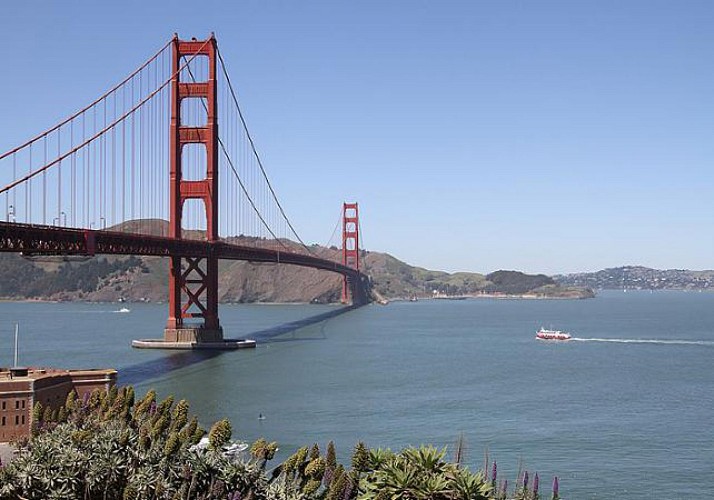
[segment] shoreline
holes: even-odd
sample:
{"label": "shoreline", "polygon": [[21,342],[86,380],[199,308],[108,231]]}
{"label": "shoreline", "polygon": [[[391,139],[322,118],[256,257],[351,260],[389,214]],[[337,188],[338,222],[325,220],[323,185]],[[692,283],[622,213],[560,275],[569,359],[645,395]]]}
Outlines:
{"label": "shoreline", "polygon": [[[600,288],[593,290],[594,296],[556,296],[525,294],[473,294],[450,297],[417,297],[418,301],[446,300],[448,301],[478,299],[507,300],[579,300],[595,298],[599,292],[624,291],[618,288]],[[43,298],[16,298],[0,297],[0,303],[38,303],[57,304],[61,303],[84,304],[142,304],[165,305],[166,301],[127,300],[121,301],[62,300]],[[310,301],[292,302],[229,302],[218,302],[222,306],[241,305],[282,306],[302,306],[307,305],[330,306],[339,306],[340,302],[316,303]],[[662,288],[664,289],[627,289],[626,292],[641,293],[670,292],[693,293],[714,293],[713,289]],[[411,301],[409,297],[393,297],[387,298],[388,302],[407,302]]]}
{"label": "shoreline", "polygon": [[[89,304],[141,304],[166,305],[167,301],[144,301],[140,300],[132,301],[128,300],[120,301],[102,301],[80,300],[67,300],[24,298],[0,298],[0,303],[48,303]],[[288,305],[300,306],[304,305],[325,306],[340,306],[340,302],[321,303],[307,302],[219,302],[220,305],[260,305],[271,306]]]}
{"label": "shoreline", "polygon": [[[581,300],[594,298],[594,296],[570,297],[535,295],[526,294],[520,295],[508,295],[486,294],[479,294],[477,295],[470,295],[450,297],[417,297],[417,301],[453,301],[479,299],[506,300]],[[412,302],[411,298],[397,297],[388,299],[389,302]]]}

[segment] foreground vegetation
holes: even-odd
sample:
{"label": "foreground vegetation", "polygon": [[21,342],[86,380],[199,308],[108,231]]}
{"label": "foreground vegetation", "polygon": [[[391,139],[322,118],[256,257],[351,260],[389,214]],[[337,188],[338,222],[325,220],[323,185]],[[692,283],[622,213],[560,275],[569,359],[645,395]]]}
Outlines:
{"label": "foreground vegetation", "polygon": [[155,391],[150,391],[137,403],[131,387],[115,388],[108,392],[97,391],[79,400],[72,392],[63,407],[53,410],[36,405],[33,412],[33,438],[17,444],[20,450],[16,458],[0,470],[0,499],[92,499],[113,500],[136,499],[312,499],[335,500],[364,499],[521,499],[558,498],[557,478],[554,482],[554,493],[545,497],[540,496],[537,473],[529,483],[528,473],[521,474],[513,492],[509,492],[507,481],[497,481],[497,466],[494,462],[487,472],[472,472],[456,463],[445,461],[445,451],[431,447],[409,448],[397,453],[380,449],[369,450],[361,442],[355,447],[349,468],[337,462],[334,446],[330,442],[324,455],[317,445],[302,448],[277,467],[271,469],[266,466],[276,453],[278,444],[261,439],[250,446],[232,441],[231,424],[226,420],[218,421],[208,433],[199,426],[196,417],[189,416],[189,405],[184,399],[176,403],[172,396],[157,402]]}

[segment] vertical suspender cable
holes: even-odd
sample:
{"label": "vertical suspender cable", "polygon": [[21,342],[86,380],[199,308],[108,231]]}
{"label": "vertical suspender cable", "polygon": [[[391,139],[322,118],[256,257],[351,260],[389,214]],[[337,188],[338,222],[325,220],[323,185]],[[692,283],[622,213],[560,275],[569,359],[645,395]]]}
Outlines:
{"label": "vertical suspender cable", "polygon": [[[13,199],[13,217],[16,217],[17,211],[18,210],[17,203],[17,195],[16,197],[17,190],[15,189],[14,188],[12,193]],[[13,178],[17,178],[17,170],[16,157],[16,153],[13,153]]]}
{"label": "vertical suspender cable", "polygon": [[[91,206],[89,214],[89,221],[90,228],[94,227],[96,230],[96,221],[92,220],[98,212],[96,204],[97,200],[96,185],[96,173],[95,171],[97,163],[96,147],[96,143],[94,143],[91,150],[92,152],[90,159],[91,164],[88,173],[90,181],[90,200]],[[93,109],[93,120],[92,135],[96,134],[97,127],[96,120],[96,106]]]}
{"label": "vertical suspender cable", "polygon": [[[122,222],[126,222],[126,171],[127,167],[126,160],[126,120],[122,120],[121,145],[121,212],[121,218]],[[122,116],[125,112],[126,108],[126,88],[122,88]]]}
{"label": "vertical suspender cable", "polygon": [[[151,194],[152,198],[151,207],[151,218],[155,220],[157,213],[157,198],[158,182],[157,173],[158,167],[157,154],[159,149],[157,132],[158,130],[158,113],[157,115],[158,105],[157,96],[155,96],[150,100],[152,119],[152,134],[151,139],[152,153],[152,165],[151,163],[152,180],[151,184],[152,188]],[[153,89],[158,88],[157,73],[157,65],[152,65],[154,73]]]}
{"label": "vertical suspender cable", "polygon": [[[111,153],[111,170],[112,174],[111,189],[111,208],[110,219],[113,226],[116,222],[116,193],[117,189],[116,184],[116,128],[112,128],[112,133],[111,140],[112,144]],[[113,100],[113,117],[112,121],[116,120],[116,111],[117,101],[115,92]]]}
{"label": "vertical suspender cable", "polygon": [[[71,164],[70,171],[71,169],[70,196],[70,218],[72,227],[76,227],[76,217],[75,213],[76,207],[76,202],[75,198],[76,194],[76,162],[77,154],[73,154],[71,158]],[[70,123],[70,148],[74,149],[74,119]]]}
{"label": "vertical suspender cable", "polygon": [[[42,223],[46,225],[46,214],[47,196],[46,191],[47,185],[46,176],[46,172],[43,172],[42,177]],[[44,160],[45,165],[47,162],[47,136],[45,136],[43,140]]]}
{"label": "vertical suspender cable", "polygon": [[[107,198],[106,194],[107,176],[107,134],[102,134],[100,145],[101,164],[100,173],[100,214],[99,227],[105,230],[107,213]],[[107,100],[103,99],[103,129],[106,128],[107,122]]]}
{"label": "vertical suspender cable", "polygon": [[[147,103],[147,125],[148,130],[146,139],[147,155],[147,209],[144,218],[149,219],[153,217],[153,195],[154,187],[153,185],[154,177],[153,173],[154,169],[153,156],[155,148],[154,140],[154,102],[151,98]],[[152,81],[151,74],[151,67],[147,67],[147,94],[150,90]]]}
{"label": "vertical suspender cable", "polygon": [[312,252],[307,246],[297,233],[292,224],[285,213],[269,180],[266,172],[263,166],[254,143],[248,129],[247,124],[244,118],[238,102],[236,94],[234,90],[224,62],[221,53],[217,50],[216,52],[229,88],[241,122],[255,159],[265,179],[268,188],[280,212],[291,231],[308,253],[312,254]]}
{"label": "vertical suspender cable", "polygon": [[[134,199],[136,187],[135,163],[136,155],[135,149],[136,137],[136,129],[135,125],[136,121],[136,115],[131,116],[131,157],[130,202],[130,210],[131,214],[130,217],[132,221],[135,219],[134,203]],[[132,79],[131,100],[132,106],[135,101],[135,79]]]}
{"label": "vertical suspender cable", "polygon": [[[139,153],[138,176],[138,181],[137,185],[138,191],[138,209],[137,218],[141,220],[146,218],[145,208],[146,184],[146,143],[147,145],[146,136],[147,131],[146,122],[146,105],[139,110],[139,139],[137,145]],[[143,72],[140,73],[139,94],[139,98],[143,98],[145,94]]]}
{"label": "vertical suspender cable", "polygon": [[[83,206],[84,218],[83,223],[84,227],[89,227],[89,211],[88,207],[89,193],[90,188],[88,180],[88,159],[89,147],[85,150],[83,150],[83,160],[84,165],[83,172],[83,188],[81,192],[83,193]],[[82,141],[86,140],[86,117],[84,113],[82,116]]]}
{"label": "vertical suspender cable", "polygon": [[10,205],[9,201],[10,195],[11,194],[9,191],[5,193],[5,214],[6,222],[10,222]]}
{"label": "vertical suspender cable", "polygon": [[[62,225],[62,161],[61,159],[57,169],[57,225],[60,226]],[[57,131],[57,157],[62,156],[62,151],[60,139],[59,128]]]}
{"label": "vertical suspender cable", "polygon": [[[25,223],[32,223],[32,207],[29,202],[32,198],[32,180],[27,185],[25,192],[26,197],[25,198]],[[29,172],[32,173],[33,144],[31,144],[29,148]]]}

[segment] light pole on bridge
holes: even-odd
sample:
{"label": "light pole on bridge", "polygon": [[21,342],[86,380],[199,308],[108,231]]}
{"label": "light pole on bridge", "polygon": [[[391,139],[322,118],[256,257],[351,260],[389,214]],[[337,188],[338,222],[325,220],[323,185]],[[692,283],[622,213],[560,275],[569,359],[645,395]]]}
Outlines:
{"label": "light pole on bridge", "polygon": [[61,221],[62,223],[62,227],[66,227],[67,223],[67,216],[65,212],[61,211],[59,216],[53,218],[53,225],[60,226]]}

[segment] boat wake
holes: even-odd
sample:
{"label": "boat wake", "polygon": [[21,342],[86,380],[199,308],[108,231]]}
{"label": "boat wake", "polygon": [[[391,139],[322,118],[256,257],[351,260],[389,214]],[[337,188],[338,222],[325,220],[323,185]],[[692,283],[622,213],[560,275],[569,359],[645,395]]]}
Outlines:
{"label": "boat wake", "polygon": [[701,345],[714,347],[714,340],[685,340],[651,339],[628,339],[606,338],[580,338],[572,337],[570,341],[591,342],[618,343],[631,344],[651,344],[674,345]]}

